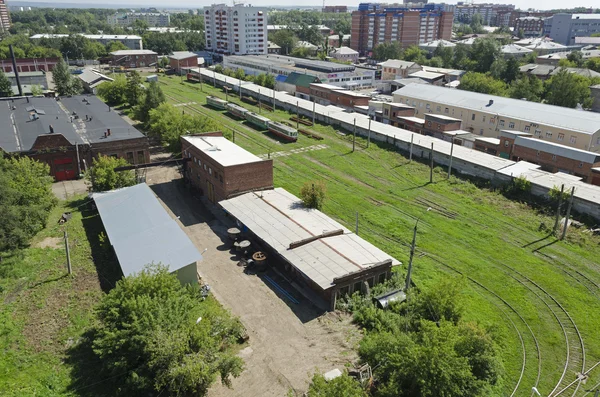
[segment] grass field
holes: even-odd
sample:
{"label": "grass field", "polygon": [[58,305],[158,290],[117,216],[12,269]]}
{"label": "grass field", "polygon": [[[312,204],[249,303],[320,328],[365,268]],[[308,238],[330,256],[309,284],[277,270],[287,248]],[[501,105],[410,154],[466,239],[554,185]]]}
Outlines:
{"label": "grass field", "polygon": [[[368,149],[364,140],[357,138],[357,150],[352,152],[351,138],[326,124],[307,128],[326,138],[320,142],[301,135],[296,143],[279,143],[267,134],[247,127],[244,122],[205,106],[205,97],[209,94],[225,98],[223,91],[206,84],[181,83],[179,77],[161,77],[161,87],[172,104],[193,103],[182,107],[187,112],[196,112],[218,118],[228,136],[232,128],[237,130],[236,143],[256,154],[297,149],[320,144],[328,145],[326,149],[309,151],[274,158],[275,184],[297,195],[303,182],[319,179],[326,181],[329,197],[323,211],[353,230],[356,212],[359,213],[359,235],[406,263],[408,258],[408,246],[416,219],[421,217],[417,243],[419,252],[414,261],[414,280],[418,285],[426,286],[443,278],[460,275],[464,280],[464,299],[467,319],[479,322],[496,333],[501,341],[506,373],[497,396],[509,396],[520,379],[520,385],[515,395],[530,395],[532,386],[537,386],[543,395],[549,395],[562,377],[561,387],[575,380],[576,372],[589,368],[600,360],[600,291],[599,238],[575,229],[570,231],[566,241],[557,241],[553,236],[539,230],[542,223],[551,227],[554,222],[552,217],[523,204],[509,200],[497,192],[479,188],[467,181],[453,177],[448,180],[443,169],[435,168],[434,182],[429,184],[429,167],[416,161],[411,162],[385,144],[371,144]],[[589,382],[578,391],[577,396],[600,381],[600,366],[591,373]],[[278,110],[274,113],[262,112],[273,120],[289,120],[290,113]],[[253,111],[259,110],[231,95],[229,99]],[[561,395],[573,395],[572,390]]]}

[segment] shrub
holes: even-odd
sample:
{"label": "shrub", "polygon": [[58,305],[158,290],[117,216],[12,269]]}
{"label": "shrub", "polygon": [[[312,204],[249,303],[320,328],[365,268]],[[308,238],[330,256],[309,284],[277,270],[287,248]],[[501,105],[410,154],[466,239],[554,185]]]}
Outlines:
{"label": "shrub", "polygon": [[306,208],[321,209],[326,199],[326,188],[325,184],[321,181],[316,181],[312,182],[306,182],[301,189],[300,194],[302,200]]}

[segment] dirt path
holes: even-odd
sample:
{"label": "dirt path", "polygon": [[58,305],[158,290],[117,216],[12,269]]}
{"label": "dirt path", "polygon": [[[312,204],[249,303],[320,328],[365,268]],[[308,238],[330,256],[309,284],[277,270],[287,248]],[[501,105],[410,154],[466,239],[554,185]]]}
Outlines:
{"label": "dirt path", "polygon": [[[300,295],[300,304],[296,305],[277,295],[261,276],[245,274],[243,268],[236,266],[237,260],[230,252],[226,234],[227,227],[213,216],[201,203],[187,192],[175,167],[161,167],[148,170],[148,182],[173,217],[179,217],[178,222],[201,252],[207,249],[199,266],[199,272],[206,283],[210,284],[216,298],[235,315],[240,317],[250,336],[248,346],[239,353],[246,363],[244,373],[233,381],[232,389],[219,385],[214,386],[209,393],[210,397],[233,396],[283,396],[291,389],[298,393],[306,390],[310,377],[317,367],[322,373],[335,368],[343,369],[344,365],[356,357],[353,349],[359,335],[346,316],[322,315]],[[299,297],[288,284],[285,289]]]}

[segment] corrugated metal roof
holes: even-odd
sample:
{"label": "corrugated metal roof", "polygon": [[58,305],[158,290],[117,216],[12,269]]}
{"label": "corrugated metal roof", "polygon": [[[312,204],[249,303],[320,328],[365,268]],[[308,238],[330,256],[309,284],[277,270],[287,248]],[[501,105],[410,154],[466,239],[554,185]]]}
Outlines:
{"label": "corrugated metal roof", "polygon": [[[570,130],[578,131],[589,134],[593,134],[600,130],[600,114],[591,112],[521,100],[503,97],[429,85],[416,85],[410,84],[394,92],[394,96],[398,95],[421,100],[438,102],[460,107],[537,123],[544,125],[552,125]],[[491,99],[493,104],[489,105]]]}
{"label": "corrugated metal roof", "polygon": [[[306,209],[298,198],[281,188],[257,193],[248,193],[219,203],[222,207],[246,226],[259,238],[282,256],[307,277],[324,289],[330,288],[334,279],[365,268],[386,260],[391,259],[393,265],[399,265],[398,261],[344,227],[318,210]],[[290,243],[320,235],[325,232],[342,229],[345,234],[320,239],[293,249],[289,249]]]}
{"label": "corrugated metal roof", "polygon": [[128,276],[140,272],[147,265],[153,263],[168,266],[171,273],[203,258],[181,228],[171,217],[160,203],[148,185],[144,183],[133,186],[107,192],[92,194],[97,207],[109,240],[114,249],[124,275]]}
{"label": "corrugated metal roof", "polygon": [[559,156],[568,158],[582,162],[593,164],[600,160],[600,154],[586,151],[551,142],[533,138],[518,136],[515,140],[515,146],[520,146],[548,153]]}
{"label": "corrugated metal roof", "polygon": [[310,88],[310,84],[320,81],[316,76],[309,74],[304,74],[296,72],[291,72],[285,80],[285,83],[306,88]]}

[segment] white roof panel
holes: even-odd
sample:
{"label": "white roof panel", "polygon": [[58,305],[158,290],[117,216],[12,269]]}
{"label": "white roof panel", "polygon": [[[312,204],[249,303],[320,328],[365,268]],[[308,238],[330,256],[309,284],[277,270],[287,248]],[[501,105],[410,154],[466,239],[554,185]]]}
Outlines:
{"label": "white roof panel", "polygon": [[262,161],[264,160],[249,152],[225,138],[221,136],[202,136],[184,136],[183,139],[191,145],[197,148],[223,166],[232,166]]}

